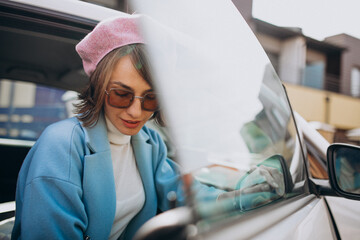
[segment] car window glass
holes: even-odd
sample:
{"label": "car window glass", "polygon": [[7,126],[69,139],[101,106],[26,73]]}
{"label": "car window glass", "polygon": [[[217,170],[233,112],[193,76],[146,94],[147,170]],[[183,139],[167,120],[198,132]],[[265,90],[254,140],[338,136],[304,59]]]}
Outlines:
{"label": "car window glass", "polygon": [[[188,193],[188,204],[195,207],[195,211],[201,219],[218,219],[220,215],[226,217],[235,213],[242,213],[266,204],[290,197],[299,193],[299,186],[303,186],[304,174],[302,151],[297,138],[295,126],[284,90],[268,58],[250,29],[237,10],[231,3],[213,1],[207,5],[206,11],[201,11],[193,4],[171,2],[159,12],[153,5],[143,3],[135,6],[146,15],[143,19],[143,26],[154,75],[160,95],[162,106],[175,147],[176,158],[182,167],[185,187]],[[270,180],[262,172],[268,172],[279,181],[268,189],[263,189]],[[218,12],[222,12],[227,18],[214,18]],[[219,193],[230,193],[224,198],[218,198]],[[282,185],[282,191],[275,190],[275,185]]]}
{"label": "car window glass", "polygon": [[66,106],[72,107],[67,103],[72,99],[73,93],[65,90],[55,88],[47,87],[33,83],[18,81],[14,81],[2,79],[0,82],[0,138],[4,138],[26,140],[36,140],[44,129],[45,127],[54,122],[67,118],[71,115],[71,111],[68,111]]}

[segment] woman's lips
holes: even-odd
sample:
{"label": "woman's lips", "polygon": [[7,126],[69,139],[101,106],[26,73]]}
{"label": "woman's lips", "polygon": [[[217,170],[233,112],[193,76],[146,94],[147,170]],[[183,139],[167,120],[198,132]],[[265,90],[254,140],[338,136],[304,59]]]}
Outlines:
{"label": "woman's lips", "polygon": [[124,125],[129,128],[135,128],[139,126],[140,122],[141,121],[134,121],[121,119]]}

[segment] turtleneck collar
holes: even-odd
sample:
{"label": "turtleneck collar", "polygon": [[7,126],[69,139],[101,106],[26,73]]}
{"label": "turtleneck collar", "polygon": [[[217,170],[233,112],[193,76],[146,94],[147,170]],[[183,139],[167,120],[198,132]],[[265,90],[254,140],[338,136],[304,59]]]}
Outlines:
{"label": "turtleneck collar", "polygon": [[107,128],[108,137],[110,144],[122,145],[130,142],[131,136],[122,134],[111,122],[105,115],[105,117]]}

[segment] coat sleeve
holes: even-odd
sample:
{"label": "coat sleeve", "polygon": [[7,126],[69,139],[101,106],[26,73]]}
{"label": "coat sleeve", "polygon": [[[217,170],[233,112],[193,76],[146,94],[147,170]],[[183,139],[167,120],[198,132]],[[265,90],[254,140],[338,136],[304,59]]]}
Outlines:
{"label": "coat sleeve", "polygon": [[[175,192],[177,199],[177,206],[185,205],[186,197],[182,180],[181,175],[181,169],[179,165],[172,160],[167,157],[167,151],[166,146],[160,136],[156,136],[158,137],[158,154],[157,165],[155,169],[155,181],[158,199],[158,205],[160,210],[164,211],[169,209],[169,205],[168,196],[169,192]],[[219,194],[223,192],[222,190],[219,190],[213,187],[210,187],[201,183],[195,179],[193,179],[193,183],[191,189],[191,194],[194,194],[195,200],[198,201],[216,201]]]}
{"label": "coat sleeve", "polygon": [[75,126],[69,131],[60,131],[63,129],[56,125],[46,129],[26,158],[19,174],[16,196],[16,213],[12,239],[82,239],[87,225],[87,218],[84,205],[82,201],[82,190],[81,185],[82,163],[84,152],[81,142],[81,138],[79,133],[80,129]]}
{"label": "coat sleeve", "polygon": [[176,193],[176,202],[177,206],[181,206],[185,204],[185,197],[183,189],[183,184],[181,180],[180,166],[172,160],[167,157],[167,151],[166,146],[160,136],[156,136],[158,137],[158,144],[157,153],[154,155],[157,156],[154,176],[155,184],[158,200],[158,207],[161,211],[165,211],[170,208],[168,198],[168,193],[172,192]]}
{"label": "coat sleeve", "polygon": [[87,224],[87,219],[81,199],[81,189],[71,183],[62,180],[51,178],[37,178],[27,185],[24,192],[25,197],[23,202],[21,218],[21,239],[83,239],[83,235]]}

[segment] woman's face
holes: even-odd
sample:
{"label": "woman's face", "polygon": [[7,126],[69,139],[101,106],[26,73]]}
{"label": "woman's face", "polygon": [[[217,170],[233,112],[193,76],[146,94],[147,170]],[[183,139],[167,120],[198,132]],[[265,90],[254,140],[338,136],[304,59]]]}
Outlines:
{"label": "woman's face", "polygon": [[[128,135],[134,135],[138,133],[150,117],[152,116],[153,112],[143,110],[141,107],[141,99],[135,98],[130,106],[126,108],[118,108],[110,106],[107,100],[108,98],[106,95],[105,100],[104,108],[106,117],[110,120],[113,125],[123,134]],[[129,91],[135,94],[135,96],[142,96],[146,93],[152,92],[153,91],[151,87],[141,76],[137,71],[133,65],[130,56],[126,55],[119,60],[115,66],[110,79],[109,83],[107,87],[107,92],[112,88],[122,89]]]}

